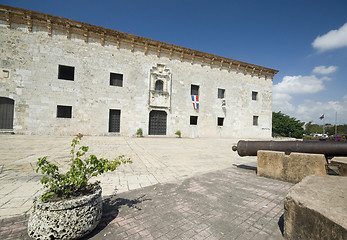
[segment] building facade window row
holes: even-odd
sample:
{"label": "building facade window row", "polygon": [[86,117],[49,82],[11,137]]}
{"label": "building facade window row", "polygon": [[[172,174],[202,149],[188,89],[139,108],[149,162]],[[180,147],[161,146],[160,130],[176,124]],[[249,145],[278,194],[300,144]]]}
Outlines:
{"label": "building facade window row", "polygon": [[[75,77],[75,67],[71,66],[63,65],[58,65],[58,79],[65,80],[74,81]],[[123,87],[123,74],[110,72],[110,86],[114,86]]]}
{"label": "building facade window row", "polygon": [[[120,132],[120,122],[121,110],[113,109],[109,109],[109,132]],[[71,66],[63,65],[58,65],[58,79],[74,81],[75,77],[75,67]],[[72,106],[57,105],[57,118],[72,118]],[[123,87],[123,74],[110,72],[110,86],[114,86]],[[199,96],[200,87],[199,85],[191,84],[191,95]],[[164,82],[158,79],[155,83],[155,91],[163,91],[164,86]],[[217,99],[225,99],[225,94],[226,90],[222,88],[217,88]],[[194,126],[198,125],[198,116],[190,116],[190,125]],[[225,117],[217,117],[216,125],[220,127],[224,126]],[[252,90],[251,94],[251,98],[254,102],[258,100],[258,92]],[[253,126],[258,126],[258,122],[259,116],[253,116]],[[223,102],[221,106],[225,106],[225,102]]]}

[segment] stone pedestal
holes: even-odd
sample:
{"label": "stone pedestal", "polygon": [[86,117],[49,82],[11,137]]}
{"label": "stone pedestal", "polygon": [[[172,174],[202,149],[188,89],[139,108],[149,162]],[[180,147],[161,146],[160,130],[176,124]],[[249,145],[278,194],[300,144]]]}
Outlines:
{"label": "stone pedestal", "polygon": [[337,166],[338,168],[338,172],[340,176],[347,176],[347,157],[334,157],[331,161],[331,165]]}
{"label": "stone pedestal", "polygon": [[78,239],[93,231],[100,221],[102,216],[102,199],[101,194],[102,190],[100,186],[98,186],[93,194],[87,195],[77,198],[69,200],[63,200],[55,202],[42,202],[40,198],[36,197],[34,201],[34,206],[28,222],[28,234],[31,238],[44,240],[47,239]]}
{"label": "stone pedestal", "polygon": [[287,155],[283,152],[271,151],[259,150],[257,153],[258,158],[257,161],[257,172],[258,176],[262,176],[272,178],[289,182],[298,183],[307,176],[312,175],[327,175],[326,166],[326,160],[324,154],[318,154],[296,153],[293,152],[289,155]]}
{"label": "stone pedestal", "polygon": [[284,214],[284,235],[285,239],[340,239],[338,240],[346,239],[347,233],[347,178],[336,176],[309,176],[302,181],[291,188],[285,199],[284,204],[285,211]]}

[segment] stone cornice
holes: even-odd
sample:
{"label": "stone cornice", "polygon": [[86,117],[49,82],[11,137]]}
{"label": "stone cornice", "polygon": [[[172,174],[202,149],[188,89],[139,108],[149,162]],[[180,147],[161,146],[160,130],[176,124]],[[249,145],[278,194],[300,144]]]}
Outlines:
{"label": "stone cornice", "polygon": [[26,24],[30,33],[35,25],[47,28],[47,32],[49,36],[52,36],[52,30],[57,29],[65,31],[67,39],[71,39],[71,33],[79,34],[83,36],[84,41],[88,42],[89,37],[100,39],[100,43],[103,47],[106,41],[115,42],[118,50],[121,44],[127,44],[133,53],[135,48],[142,48],[146,56],[149,50],[155,52],[158,58],[166,53],[171,61],[173,54],[179,57],[180,61],[187,60],[192,64],[200,62],[201,66],[209,65],[212,68],[226,69],[229,73],[233,68],[237,73],[250,74],[252,77],[256,75],[259,79],[262,76],[272,79],[278,70],[268,68],[244,62],[223,57],[187,48],[172,44],[134,35],[85,23],[77,21],[33,11],[13,7],[2,5],[0,5],[0,19],[6,22],[6,27],[11,28],[11,23],[22,24]]}

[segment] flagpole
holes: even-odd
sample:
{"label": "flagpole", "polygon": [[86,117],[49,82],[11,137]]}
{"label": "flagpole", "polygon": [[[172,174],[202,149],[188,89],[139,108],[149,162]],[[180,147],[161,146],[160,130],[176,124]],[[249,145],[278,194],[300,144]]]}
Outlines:
{"label": "flagpole", "polygon": [[337,135],[337,112],[336,110],[335,124],[335,135]]}

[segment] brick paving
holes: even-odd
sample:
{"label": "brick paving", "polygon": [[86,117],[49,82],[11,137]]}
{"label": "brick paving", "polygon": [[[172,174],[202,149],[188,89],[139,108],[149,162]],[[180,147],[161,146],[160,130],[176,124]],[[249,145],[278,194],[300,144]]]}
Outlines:
{"label": "brick paving", "polygon": [[[197,239],[283,239],[281,232],[283,208],[283,201],[285,196],[292,184],[256,176],[255,169],[256,162],[245,165],[239,165],[183,179],[172,181],[104,197],[104,208],[102,221],[98,226],[86,239]],[[0,239],[28,239],[26,232],[26,227],[28,215],[23,215],[19,217],[0,219]]]}
{"label": "brick paving", "polygon": [[[255,161],[255,157],[240,157],[230,149],[233,144],[237,143],[237,139],[211,139],[201,138],[197,139],[177,138],[139,138],[108,136],[85,136],[81,143],[90,147],[89,152],[99,157],[113,158],[118,155],[124,154],[132,159],[132,164],[120,166],[117,171],[99,176],[103,190],[103,197],[153,185],[181,179],[208,172],[228,168],[234,164],[245,163]],[[69,169],[70,159],[69,153],[72,136],[48,136],[26,135],[0,135],[0,176],[0,219],[18,216],[29,212],[32,206],[33,198],[42,193],[41,176],[35,172],[38,157],[48,156],[48,160],[56,164],[63,171]]]}

